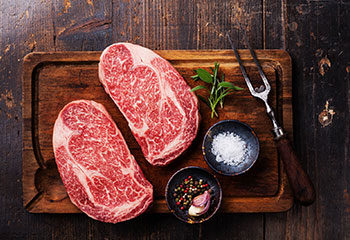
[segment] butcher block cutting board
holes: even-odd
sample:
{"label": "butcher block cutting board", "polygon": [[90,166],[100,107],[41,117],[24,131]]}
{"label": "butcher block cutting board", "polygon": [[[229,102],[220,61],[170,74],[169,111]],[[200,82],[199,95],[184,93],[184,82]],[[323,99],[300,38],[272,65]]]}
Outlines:
{"label": "butcher block cutting board", "polygon": [[[228,119],[237,119],[250,125],[256,132],[260,141],[260,155],[254,166],[247,172],[242,175],[231,177],[216,174],[222,186],[223,192],[223,199],[220,212],[276,212],[289,210],[293,203],[293,197],[281,162],[274,144],[271,123],[265,112],[264,104],[251,96],[246,86],[233,51],[227,50],[164,50],[156,52],[167,60],[175,67],[192,88],[200,83],[191,79],[195,69],[200,68],[209,69],[216,62],[220,63],[220,70],[225,73],[225,79],[244,89],[226,97],[224,109],[219,109],[219,118],[210,119],[210,109],[200,100],[201,123],[197,137],[188,150],[172,163],[165,167],[158,167],[150,165],[145,159],[124,118],[110,98],[105,92],[98,79],[98,63],[101,52],[66,52],[32,53],[24,57],[23,82],[23,194],[24,206],[29,212],[42,213],[72,213],[81,212],[71,202],[65,190],[56,167],[52,145],[52,134],[54,123],[60,110],[70,101],[80,99],[87,99],[96,101],[103,104],[116,122],[124,137],[132,153],[142,169],[146,178],[154,185],[154,202],[148,211],[162,213],[169,212],[164,198],[165,187],[168,180],[177,170],[186,166],[199,166],[207,169],[213,173],[204,160],[201,151],[202,140],[206,132],[211,125],[221,120]],[[287,52],[280,50],[257,50],[256,52],[263,69],[271,84],[270,101],[276,112],[277,117],[292,138],[292,94],[291,59]],[[247,50],[241,50],[240,53],[251,79],[256,83],[260,80],[252,59]]]}

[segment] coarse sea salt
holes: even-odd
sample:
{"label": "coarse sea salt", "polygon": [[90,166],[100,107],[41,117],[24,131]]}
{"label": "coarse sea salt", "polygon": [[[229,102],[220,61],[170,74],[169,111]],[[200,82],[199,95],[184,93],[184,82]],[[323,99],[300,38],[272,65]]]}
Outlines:
{"label": "coarse sea salt", "polygon": [[224,132],[218,134],[214,136],[212,144],[211,152],[216,156],[216,161],[222,163],[227,164],[231,166],[237,166],[243,162],[245,154],[247,153],[247,147],[245,141],[239,136],[232,132]]}

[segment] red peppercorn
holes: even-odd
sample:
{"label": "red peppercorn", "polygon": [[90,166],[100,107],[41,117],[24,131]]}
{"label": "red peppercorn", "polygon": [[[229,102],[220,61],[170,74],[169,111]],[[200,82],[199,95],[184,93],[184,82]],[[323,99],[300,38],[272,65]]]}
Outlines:
{"label": "red peppercorn", "polygon": [[182,186],[184,185],[180,185],[180,188],[184,187]]}
{"label": "red peppercorn", "polygon": [[180,205],[180,202],[177,202],[177,205]]}
{"label": "red peppercorn", "polygon": [[181,210],[185,209],[183,208],[185,207],[181,207]]}
{"label": "red peppercorn", "polygon": [[187,190],[183,191],[186,193],[187,193]]}
{"label": "red peppercorn", "polygon": [[188,176],[188,179],[191,179],[191,176]]}
{"label": "red peppercorn", "polygon": [[182,202],[183,198],[183,197],[181,197],[180,199]]}

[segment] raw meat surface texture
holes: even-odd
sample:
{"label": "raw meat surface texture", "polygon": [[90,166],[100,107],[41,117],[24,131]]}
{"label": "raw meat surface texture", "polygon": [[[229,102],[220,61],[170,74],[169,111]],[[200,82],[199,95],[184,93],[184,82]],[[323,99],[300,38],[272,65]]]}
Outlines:
{"label": "raw meat surface texture", "polygon": [[196,136],[198,130],[199,120],[198,101],[196,96],[192,93],[190,88],[182,77],[170,63],[149,49],[136,45],[128,43],[116,43],[106,48],[103,52],[100,58],[99,69],[99,78],[105,89],[118,107],[126,119],[133,134],[140,146],[146,159],[153,165],[165,165],[175,159],[188,148]]}
{"label": "raw meat surface texture", "polygon": [[56,162],[62,179],[71,200],[79,209],[91,217],[99,221],[115,223],[127,220],[136,217],[145,211],[153,200],[153,187],[145,178],[140,168],[131,154],[121,133],[103,105],[93,101],[83,100],[77,100],[66,105],[61,111],[54,125],[53,138],[53,145]]}

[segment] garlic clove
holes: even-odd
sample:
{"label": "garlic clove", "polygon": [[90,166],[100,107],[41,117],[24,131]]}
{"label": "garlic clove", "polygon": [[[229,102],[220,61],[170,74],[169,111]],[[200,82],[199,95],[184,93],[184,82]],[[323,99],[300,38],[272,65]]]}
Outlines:
{"label": "garlic clove", "polygon": [[190,207],[188,213],[191,216],[199,216],[204,214],[208,211],[210,204],[210,193],[207,191],[202,194],[194,198],[194,199],[191,206]]}
{"label": "garlic clove", "polygon": [[203,213],[203,207],[196,207],[193,205],[192,204],[188,211],[188,214],[191,216],[199,216],[203,214],[202,211]]}
{"label": "garlic clove", "polygon": [[209,201],[210,197],[210,193],[207,191],[206,191],[202,194],[197,196],[193,199],[192,204],[193,205],[197,207],[204,207],[207,202]]}

